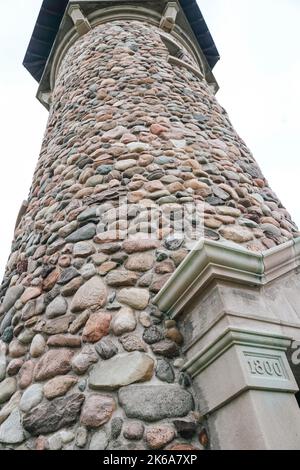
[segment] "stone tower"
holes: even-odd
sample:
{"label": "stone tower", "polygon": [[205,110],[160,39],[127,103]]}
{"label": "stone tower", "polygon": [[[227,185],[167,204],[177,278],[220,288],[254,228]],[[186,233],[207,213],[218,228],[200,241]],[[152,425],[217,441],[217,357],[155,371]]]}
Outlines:
{"label": "stone tower", "polygon": [[[217,84],[212,72],[219,55],[195,0],[166,1],[114,0],[82,1],[44,0],[23,65],[39,83],[38,98],[49,110],[49,121],[28,200],[23,203],[17,221],[12,249],[0,293],[0,448],[61,449],[243,449],[300,448],[300,413],[294,395],[298,388],[285,352],[293,339],[299,339],[299,283],[300,245],[297,228],[263,176],[249,149],[235,132],[224,109],[216,101]],[[187,234],[197,226],[200,231],[195,239]]]}

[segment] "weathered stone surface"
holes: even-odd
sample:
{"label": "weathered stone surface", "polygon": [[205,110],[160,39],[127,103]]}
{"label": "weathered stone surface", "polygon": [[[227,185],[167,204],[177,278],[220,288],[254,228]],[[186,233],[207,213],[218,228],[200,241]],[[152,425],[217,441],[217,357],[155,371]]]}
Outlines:
{"label": "weathered stone surface", "polygon": [[89,345],[85,345],[81,351],[80,353],[73,357],[72,362],[72,367],[75,372],[80,375],[84,374],[92,364],[98,362],[99,358],[93,346]]}
{"label": "weathered stone surface", "polygon": [[170,363],[163,359],[159,359],[157,362],[156,371],[156,376],[161,380],[165,382],[172,383],[174,382],[175,376],[174,372]]}
{"label": "weathered stone surface", "polygon": [[57,398],[50,402],[45,402],[34,408],[23,418],[23,425],[26,431],[27,431],[34,436],[55,432],[64,427],[72,425],[77,419],[80,413],[81,407],[84,401],[84,395],[79,393],[75,393],[62,398]]}
{"label": "weathered stone surface", "polygon": [[47,306],[46,311],[46,317],[50,319],[64,315],[67,311],[68,306],[67,302],[64,297],[60,296],[58,296]]}
{"label": "weathered stone surface", "polygon": [[117,439],[120,435],[122,431],[123,423],[123,419],[119,417],[116,417],[111,420],[111,429],[110,438],[113,439]]}
{"label": "weathered stone surface", "polygon": [[79,427],[77,430],[75,440],[76,445],[81,448],[83,448],[86,444],[88,436],[88,433],[85,427]]}
{"label": "weathered stone surface", "polygon": [[94,343],[100,340],[105,336],[108,335],[112,316],[108,313],[104,312],[98,312],[100,313],[95,313],[90,316],[84,328],[82,337],[83,341],[91,342]]}
{"label": "weathered stone surface", "polygon": [[138,352],[134,352],[132,353],[126,353],[120,354],[104,362],[98,364],[91,370],[89,378],[89,384],[90,388],[98,390],[114,390],[118,388],[132,383],[150,380],[153,374],[154,362],[152,358],[146,354]]}
{"label": "weathered stone surface", "polygon": [[106,303],[107,297],[107,290],[102,280],[99,276],[95,276],[84,284],[78,291],[75,296],[72,302],[71,307],[71,311],[77,312],[85,310],[89,308],[94,309],[102,307]]}
{"label": "weathered stone surface", "polygon": [[158,248],[159,244],[157,240],[145,239],[138,239],[134,240],[128,240],[123,243],[123,248],[128,254],[142,252]]}
{"label": "weathered stone surface", "polygon": [[9,354],[12,358],[16,358],[23,357],[26,353],[26,347],[17,340],[13,340],[9,345]]}
{"label": "weathered stone surface", "polygon": [[65,316],[54,319],[53,319],[46,321],[43,320],[36,325],[33,329],[35,332],[39,333],[41,332],[49,335],[53,335],[67,332],[70,324],[74,321],[75,317],[74,315],[65,315]]}
{"label": "weathered stone surface", "polygon": [[78,333],[81,329],[86,323],[89,317],[89,311],[85,311],[77,316],[77,317],[72,323],[69,328],[68,332],[71,334],[73,334]]}
{"label": "weathered stone surface", "polygon": [[164,335],[162,331],[158,326],[154,325],[147,328],[145,329],[143,335],[143,340],[148,344],[154,344],[160,341],[164,338]]}
{"label": "weathered stone surface", "polygon": [[93,224],[87,224],[69,235],[65,239],[67,243],[75,243],[91,239],[95,236],[96,232],[96,226]]}
{"label": "weathered stone surface", "polygon": [[4,379],[6,372],[7,359],[6,358],[6,352],[7,348],[5,343],[0,340],[0,382]]}
{"label": "weathered stone surface", "polygon": [[38,362],[35,367],[34,374],[35,380],[39,381],[43,381],[54,377],[57,375],[62,375],[68,373],[71,369],[71,361],[74,354],[73,352],[66,349],[59,350],[52,350],[47,352]]}
{"label": "weathered stone surface", "polygon": [[144,429],[145,429],[143,424],[139,422],[129,422],[124,428],[123,434],[126,439],[131,440],[138,440],[142,439],[144,433]]}
{"label": "weathered stone surface", "polygon": [[9,400],[14,393],[15,393],[17,388],[16,379],[12,377],[8,378],[7,378],[0,383],[0,404],[4,403]]}
{"label": "weathered stone surface", "polygon": [[173,341],[167,339],[159,342],[152,345],[152,349],[154,353],[160,355],[170,358],[176,357],[180,354],[180,350],[177,344]]}
{"label": "weathered stone surface", "polygon": [[16,375],[22,366],[24,362],[24,360],[20,358],[18,359],[14,359],[10,361],[7,367],[7,369],[6,371],[9,376],[13,376]]}
{"label": "weathered stone surface", "polygon": [[237,243],[241,243],[246,242],[252,239],[253,239],[253,235],[252,231],[243,227],[239,227],[231,226],[232,227],[227,227],[220,229],[220,234],[225,238],[232,241]]}
{"label": "weathered stone surface", "polygon": [[87,398],[82,409],[81,416],[80,420],[81,424],[89,428],[96,428],[101,426],[109,421],[112,415],[116,408],[115,402],[113,398],[105,395],[97,394],[90,394]]}
{"label": "weathered stone surface", "polygon": [[192,395],[187,391],[176,385],[132,385],[122,388],[119,392],[119,399],[120,405],[124,408],[126,415],[130,418],[140,419],[151,422],[169,418],[182,417],[186,415],[193,409],[194,405]]}
{"label": "weathered stone surface", "polygon": [[145,440],[148,445],[151,449],[159,449],[163,447],[169,443],[174,439],[175,435],[175,430],[171,426],[166,424],[163,424],[159,426],[154,426],[146,429],[145,436]]}
{"label": "weathered stone surface", "polygon": [[144,352],[147,351],[147,345],[136,335],[130,334],[126,334],[120,338],[120,341],[123,347],[127,352],[138,351]]}
{"label": "weathered stone surface", "polygon": [[60,347],[79,348],[81,345],[81,336],[65,335],[59,334],[61,335],[54,335],[49,338],[46,344],[50,347]]}
{"label": "weathered stone surface", "polygon": [[113,287],[130,286],[134,286],[138,278],[138,276],[136,273],[124,270],[120,270],[118,271],[114,271],[109,273],[106,278],[106,281],[108,285]]}
{"label": "weathered stone surface", "polygon": [[23,428],[21,422],[21,417],[19,412],[16,408],[7,419],[3,423],[0,427],[0,442],[6,444],[17,444],[23,442],[25,438]]}
{"label": "weathered stone surface", "polygon": [[74,258],[75,257],[81,257],[85,258],[89,256],[95,252],[95,249],[92,243],[91,242],[87,242],[83,241],[75,244],[73,251]]}
{"label": "weathered stone surface", "polygon": [[24,392],[20,402],[20,407],[21,411],[26,412],[30,411],[30,410],[41,402],[43,397],[43,389],[42,385],[38,384],[34,384],[27,388]]}
{"label": "weathered stone surface", "polygon": [[42,292],[40,287],[28,287],[22,295],[20,299],[23,304],[24,304],[30,300],[35,298],[39,296]]}
{"label": "weathered stone surface", "polygon": [[3,311],[6,312],[11,309],[23,293],[25,289],[23,285],[18,285],[9,288],[6,293],[2,304]]}
{"label": "weathered stone surface", "polygon": [[23,389],[27,388],[32,382],[34,373],[35,363],[31,360],[25,362],[21,368],[19,373],[18,376],[18,383],[20,388]]}
{"label": "weathered stone surface", "polygon": [[100,342],[96,344],[96,350],[102,359],[106,360],[111,358],[114,356],[118,353],[118,347],[113,343],[111,339],[107,338],[103,338]]}
{"label": "weathered stone surface", "polygon": [[152,268],[154,263],[154,258],[152,254],[148,253],[137,253],[129,257],[126,263],[125,267],[129,270],[141,272],[145,272]]}
{"label": "weathered stone surface", "polygon": [[89,447],[90,452],[91,451],[104,450],[107,448],[108,444],[108,439],[106,433],[103,431],[97,431],[97,432],[93,434]]}
{"label": "weathered stone surface", "polygon": [[137,322],[133,311],[130,307],[123,307],[120,311],[115,314],[111,323],[111,329],[115,335],[119,336],[125,333],[135,330]]}
{"label": "weathered stone surface", "polygon": [[69,375],[65,375],[67,376],[62,376],[56,377],[47,382],[44,386],[43,390],[45,395],[48,400],[65,395],[69,390],[69,389],[77,383],[77,378]]}
{"label": "weathered stone surface", "polygon": [[4,422],[9,416],[16,407],[17,409],[21,398],[21,392],[19,391],[17,391],[10,399],[5,405],[3,405],[0,411],[0,424]]}
{"label": "weathered stone surface", "polygon": [[142,310],[146,308],[149,302],[150,295],[148,290],[139,288],[124,288],[118,293],[117,298],[119,302],[124,303],[135,309],[140,310]]}
{"label": "weathered stone surface", "polygon": [[44,353],[46,345],[46,342],[44,338],[41,334],[36,334],[38,335],[35,335],[32,341],[30,348],[30,352],[31,356],[35,358],[39,357]]}

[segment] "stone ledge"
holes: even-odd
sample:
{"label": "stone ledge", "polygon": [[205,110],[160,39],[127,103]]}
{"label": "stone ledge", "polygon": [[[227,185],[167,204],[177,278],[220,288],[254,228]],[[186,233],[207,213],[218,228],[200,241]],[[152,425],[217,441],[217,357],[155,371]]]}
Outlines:
{"label": "stone ledge", "polygon": [[251,286],[262,286],[300,266],[300,237],[279,246],[261,253],[252,252],[243,248],[226,243],[207,240],[201,240],[183,261],[154,299],[154,303],[164,312],[173,317],[178,316],[189,301],[201,290],[205,289],[213,280],[218,279]]}

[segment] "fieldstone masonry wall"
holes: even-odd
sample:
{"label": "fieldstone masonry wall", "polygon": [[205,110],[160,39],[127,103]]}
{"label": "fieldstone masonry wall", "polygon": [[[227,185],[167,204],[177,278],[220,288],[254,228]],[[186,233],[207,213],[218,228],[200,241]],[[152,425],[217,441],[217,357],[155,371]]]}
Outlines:
{"label": "fieldstone masonry wall", "polygon": [[[166,319],[151,303],[151,299],[161,288],[188,252],[183,240],[172,236],[172,229],[161,222],[156,233],[157,239],[146,239],[149,228],[147,208],[164,206],[175,210],[188,202],[201,201],[204,208],[205,237],[215,240],[227,239],[259,252],[299,235],[290,217],[268,185],[251,154],[232,127],[226,113],[217,102],[209,86],[186,68],[168,63],[169,53],[158,28],[139,21],[114,21],[97,27],[76,41],[66,54],[60,67],[52,100],[48,125],[28,201],[28,207],[17,228],[0,295],[0,447],[42,449],[144,449],[148,448],[203,449],[209,445],[205,425],[193,396],[188,377],[180,372],[183,359],[181,349],[183,338],[174,321]],[[129,220],[121,215],[116,222],[115,211],[124,195],[130,204]],[[181,59],[195,65],[194,59],[184,50]],[[132,237],[121,237],[126,229]]]}

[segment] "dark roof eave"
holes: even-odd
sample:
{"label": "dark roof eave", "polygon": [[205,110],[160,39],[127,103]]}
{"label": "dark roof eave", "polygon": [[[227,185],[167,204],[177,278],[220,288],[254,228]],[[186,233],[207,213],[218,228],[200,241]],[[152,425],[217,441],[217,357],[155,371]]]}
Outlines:
{"label": "dark roof eave", "polygon": [[[23,62],[24,66],[35,79],[36,81],[40,82],[49,56],[67,6],[69,0],[43,0],[43,1],[33,33]],[[206,23],[198,6],[196,0],[179,0],[186,17],[189,22],[209,65],[212,69],[218,61],[220,57],[212,37]]]}

